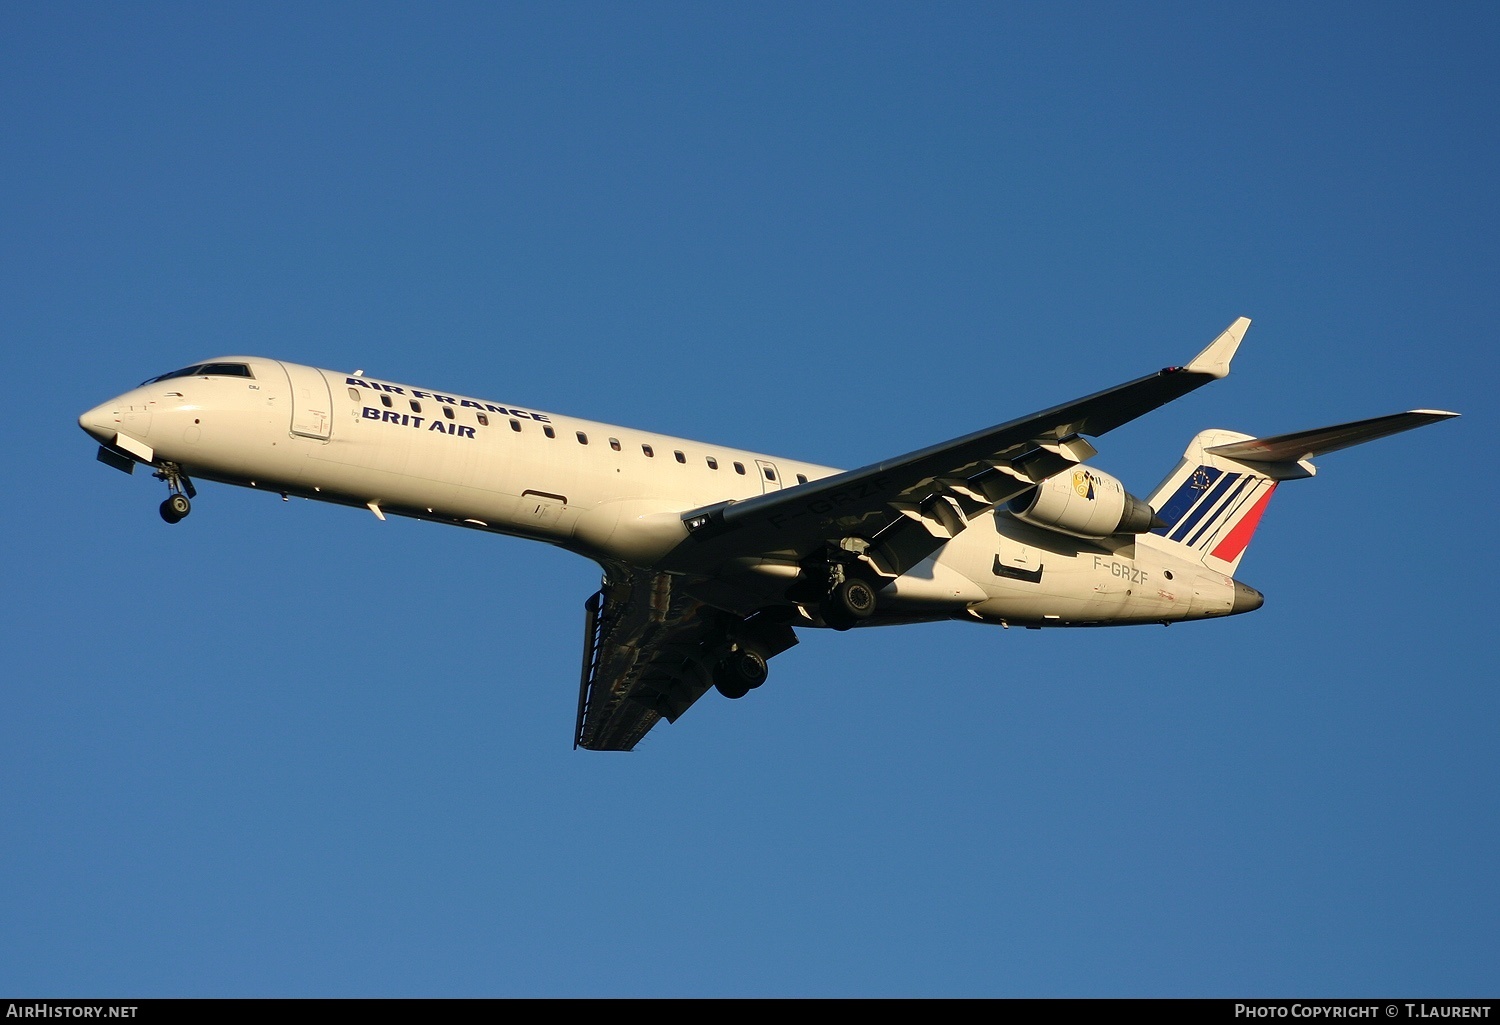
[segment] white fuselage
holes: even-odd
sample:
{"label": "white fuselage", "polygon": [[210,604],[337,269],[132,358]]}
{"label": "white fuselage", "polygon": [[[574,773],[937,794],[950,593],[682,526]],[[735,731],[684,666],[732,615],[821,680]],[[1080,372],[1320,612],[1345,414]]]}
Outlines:
{"label": "white fuselage", "polygon": [[[172,464],[199,478],[546,541],[593,559],[647,569],[688,537],[681,514],[719,502],[739,500],[839,473],[835,468],[552,414],[522,407],[261,358],[221,357],[221,361],[248,366],[251,376],[179,376],[145,384],[83,414],[79,424],[103,443],[157,465]],[[885,586],[879,607],[887,622],[950,617],[1023,626],[1128,624],[1223,616],[1234,609],[1234,580],[1182,557],[1155,535],[1095,541],[1032,526],[998,510],[974,521],[928,559]],[[782,603],[796,567],[769,563],[726,566],[716,571],[745,610],[758,603]]]}

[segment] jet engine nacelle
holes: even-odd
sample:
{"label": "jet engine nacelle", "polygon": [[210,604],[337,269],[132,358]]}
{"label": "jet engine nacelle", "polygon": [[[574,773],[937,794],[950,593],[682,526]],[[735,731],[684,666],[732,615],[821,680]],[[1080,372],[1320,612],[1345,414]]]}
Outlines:
{"label": "jet engine nacelle", "polygon": [[1092,468],[1078,466],[1042,481],[1031,493],[1011,501],[1007,508],[1017,518],[1034,525],[1086,538],[1101,538],[1117,534],[1137,534],[1147,532],[1158,523],[1154,511],[1146,502],[1128,493],[1116,478]]}

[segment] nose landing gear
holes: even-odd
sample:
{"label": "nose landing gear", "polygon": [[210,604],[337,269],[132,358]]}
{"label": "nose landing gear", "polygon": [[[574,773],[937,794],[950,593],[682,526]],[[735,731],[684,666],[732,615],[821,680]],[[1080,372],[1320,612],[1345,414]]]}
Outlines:
{"label": "nose landing gear", "polygon": [[187,516],[191,510],[190,498],[196,497],[196,490],[192,482],[176,463],[164,463],[161,468],[153,474],[154,478],[164,481],[169,486],[171,493],[168,498],[161,503],[159,510],[163,520],[170,524],[175,524]]}

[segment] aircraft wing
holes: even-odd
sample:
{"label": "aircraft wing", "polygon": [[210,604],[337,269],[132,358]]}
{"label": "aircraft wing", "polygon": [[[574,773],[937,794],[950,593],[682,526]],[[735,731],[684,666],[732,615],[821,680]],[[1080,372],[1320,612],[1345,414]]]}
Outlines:
{"label": "aircraft wing", "polygon": [[915,565],[967,526],[969,519],[1027,491],[1035,484],[1097,453],[1082,435],[1099,436],[1223,376],[1251,321],[1239,317],[1186,366],[1165,368],[1155,374],[934,446],[831,477],[741,501],[710,506],[683,514],[690,534],[657,568],[674,572],[715,574],[733,560],[760,558],[794,563],[854,536],[869,541],[868,557],[883,571],[898,575]]}
{"label": "aircraft wing", "polygon": [[674,587],[674,578],[666,574],[609,567],[601,590],[588,600],[575,746],[593,750],[631,750],[662,717],[674,721],[708,689],[712,682],[701,656],[720,639],[712,610]]}

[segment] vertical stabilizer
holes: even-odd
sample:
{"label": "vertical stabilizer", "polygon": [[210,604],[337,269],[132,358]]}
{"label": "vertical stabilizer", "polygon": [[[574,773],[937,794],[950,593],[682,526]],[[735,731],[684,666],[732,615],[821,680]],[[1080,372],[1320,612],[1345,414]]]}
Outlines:
{"label": "vertical stabilizer", "polygon": [[1218,446],[1255,440],[1249,435],[1217,429],[1202,432],[1194,438],[1177,466],[1150,496],[1149,503],[1166,525],[1152,532],[1190,550],[1208,568],[1233,576],[1280,480],[1314,475],[1315,469],[1307,462],[1250,465],[1208,450]]}

